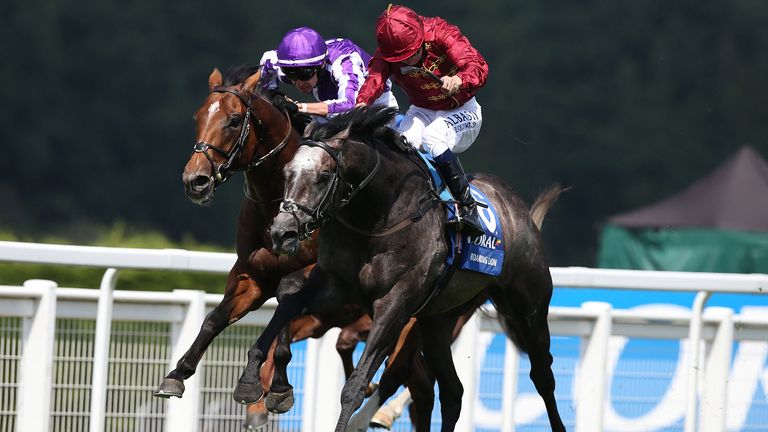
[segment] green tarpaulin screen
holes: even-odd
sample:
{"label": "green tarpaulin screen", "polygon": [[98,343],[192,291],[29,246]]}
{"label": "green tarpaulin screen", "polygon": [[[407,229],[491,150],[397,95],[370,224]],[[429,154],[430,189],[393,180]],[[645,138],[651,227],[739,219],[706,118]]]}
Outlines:
{"label": "green tarpaulin screen", "polygon": [[609,224],[603,229],[598,259],[598,266],[604,268],[680,271],[695,271],[741,273],[768,273],[768,232],[755,232],[734,230],[691,228],[627,228]]}
{"label": "green tarpaulin screen", "polygon": [[768,273],[768,164],[752,147],[744,146],[707,176],[701,178],[679,193],[647,206],[610,217],[602,234],[598,256],[598,267],[609,268],[741,273]]}

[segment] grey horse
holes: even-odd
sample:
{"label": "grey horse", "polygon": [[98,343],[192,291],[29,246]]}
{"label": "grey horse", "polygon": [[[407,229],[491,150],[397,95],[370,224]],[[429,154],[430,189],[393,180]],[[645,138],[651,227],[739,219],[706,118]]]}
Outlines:
{"label": "grey horse", "polygon": [[[495,205],[502,223],[505,254],[499,277],[457,269],[444,285],[441,281],[450,273],[445,260],[449,250],[443,214],[423,162],[389,125],[396,111],[377,106],[354,109],[309,132],[291,162],[284,167],[285,196],[271,229],[274,251],[289,255],[298,252],[301,241],[322,225],[318,240],[319,260],[304,284],[282,299],[270,325],[281,329],[292,316],[313,310],[316,305],[335,303],[328,298],[339,297],[367,308],[374,320],[366,347],[354,371],[342,389],[340,415],[335,431],[345,431],[351,416],[363,401],[365,388],[387,356],[410,317],[416,316],[424,359],[439,384],[443,431],[453,431],[459,417],[463,390],[452,360],[450,347],[455,320],[469,308],[476,296],[485,292],[495,306],[506,334],[521,350],[529,354],[531,365],[530,376],[546,407],[552,431],[565,431],[556,405],[547,314],[553,286],[537,225],[562,190],[556,186],[542,193],[531,209],[503,180],[488,174],[476,174],[471,182]],[[249,352],[249,361],[234,392],[235,399],[257,399],[261,395],[258,372],[271,339],[261,338]]]}

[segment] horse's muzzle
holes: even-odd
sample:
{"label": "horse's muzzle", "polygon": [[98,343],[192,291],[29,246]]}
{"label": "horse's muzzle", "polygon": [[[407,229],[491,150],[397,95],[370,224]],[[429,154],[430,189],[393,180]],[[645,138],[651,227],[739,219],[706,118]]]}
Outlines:
{"label": "horse's muzzle", "polygon": [[183,178],[185,189],[185,193],[189,199],[197,204],[204,205],[209,203],[213,197],[215,189],[215,181],[209,176],[202,175],[190,176],[189,177],[185,175]]}
{"label": "horse's muzzle", "polygon": [[298,251],[299,245],[298,232],[292,230],[290,231],[286,231],[282,229],[277,229],[273,228],[271,231],[274,252],[280,255],[295,255]]}
{"label": "horse's muzzle", "polygon": [[274,220],[270,232],[272,238],[273,248],[274,252],[281,255],[295,255],[298,251],[300,243],[299,238],[298,227],[295,220],[291,215],[284,213],[279,213]]}

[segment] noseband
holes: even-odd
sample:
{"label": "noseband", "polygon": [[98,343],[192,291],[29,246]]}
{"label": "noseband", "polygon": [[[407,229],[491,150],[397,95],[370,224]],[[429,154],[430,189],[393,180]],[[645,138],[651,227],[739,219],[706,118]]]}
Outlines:
{"label": "noseband", "polygon": [[[263,132],[264,128],[262,121],[253,114],[253,109],[249,100],[240,93],[225,87],[218,86],[211,89],[210,93],[229,93],[235,95],[246,107],[246,113],[241,127],[239,136],[233,148],[229,152],[204,141],[197,142],[193,148],[193,153],[203,153],[211,165],[212,170],[215,174],[211,176],[215,184],[220,184],[226,182],[230,176],[236,172],[249,170],[259,165],[273,155],[281,151],[287,143],[290,136],[292,127],[288,113],[286,111],[287,127],[287,132],[284,139],[275,147],[263,156],[258,159],[254,151],[254,156],[250,163],[244,167],[239,169],[229,169],[237,157],[239,157],[249,137],[251,128],[251,120],[258,131],[258,141],[264,142]],[[222,155],[227,160],[217,168],[213,159],[207,150],[210,149]]]}
{"label": "noseband", "polygon": [[[376,164],[361,183],[355,186],[343,177],[341,171],[342,166],[339,157],[339,150],[333,148],[321,141],[305,140],[299,142],[299,146],[317,147],[323,150],[337,163],[332,175],[329,186],[319,203],[313,208],[297,203],[289,198],[282,199],[279,212],[290,214],[296,221],[298,228],[298,240],[302,241],[309,237],[315,230],[327,222],[332,216],[327,213],[330,207],[340,179],[349,187],[350,191],[340,201],[341,207],[348,205],[355,195],[368,184],[369,184],[380,168],[381,156],[379,152],[374,150],[376,154]],[[309,216],[310,220],[303,225],[296,213],[297,209]]]}

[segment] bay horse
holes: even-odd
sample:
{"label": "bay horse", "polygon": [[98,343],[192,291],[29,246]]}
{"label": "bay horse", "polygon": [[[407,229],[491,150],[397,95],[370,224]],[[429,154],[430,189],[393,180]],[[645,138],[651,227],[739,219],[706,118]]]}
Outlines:
{"label": "bay horse", "polygon": [[[267,230],[272,218],[277,212],[276,200],[282,196],[283,189],[282,168],[295,152],[300,135],[292,125],[291,119],[254,92],[260,77],[258,67],[243,67],[231,68],[224,77],[216,68],[208,78],[209,94],[195,114],[197,143],[182,175],[186,195],[196,204],[209,205],[217,188],[237,172],[245,172],[244,196],[239,213],[236,240],[237,259],[228,275],[223,299],[206,317],[194,342],[154,392],[157,397],[182,397],[184,390],[183,381],[193,375],[204,352],[216,336],[228,326],[276,295],[278,285],[284,276],[294,273],[302,280],[314,264],[317,255],[316,242],[307,241],[295,257],[279,257],[272,252],[270,239]],[[303,321],[305,326],[294,327],[294,331],[304,337],[320,337],[329,327],[352,325],[364,315],[362,311],[349,308],[336,311],[328,322]],[[292,390],[279,369],[273,380],[272,405],[277,408],[283,401],[275,398],[283,398],[292,401]],[[339,345],[345,363],[352,363],[352,347]],[[276,356],[291,354],[278,350]]]}
{"label": "bay horse", "polygon": [[[554,199],[535,200],[539,207],[530,209],[509,185],[493,175],[477,174],[471,182],[493,203],[501,219],[505,254],[500,276],[457,270],[440,292],[427,303],[447,268],[446,257],[449,251],[444,228],[444,211],[424,204],[434,192],[423,162],[410,146],[401,144],[398,133],[387,127],[396,112],[390,108],[373,106],[354,109],[313,130],[284,169],[285,195],[271,228],[274,251],[291,257],[301,252],[301,240],[308,236],[312,227],[323,226],[318,238],[318,260],[301,289],[285,304],[282,299],[269,326],[284,327],[293,314],[325,304],[324,298],[340,296],[364,306],[373,318],[366,348],[341,393],[341,411],[335,431],[344,432],[354,411],[362,404],[364,390],[394,345],[410,317],[416,314],[422,355],[439,384],[443,431],[453,431],[459,416],[463,389],[452,360],[450,348],[453,324],[480,292],[486,292],[498,311],[499,320],[508,337],[531,359],[531,379],[545,404],[553,432],[566,430],[557,410],[547,314],[552,291],[552,282],[539,231],[530,214],[546,212]],[[249,360],[234,392],[235,398],[259,398],[258,375],[269,342],[263,334],[249,352]],[[560,190],[544,193],[557,197]]]}
{"label": "bay horse", "polygon": [[[215,337],[227,327],[277,294],[279,286],[301,285],[316,261],[317,250],[315,241],[303,242],[299,252],[292,257],[278,256],[272,251],[268,230],[271,220],[278,212],[278,202],[283,196],[282,168],[295,154],[304,122],[276,109],[256,91],[260,75],[257,67],[242,66],[228,70],[224,76],[215,68],[208,78],[209,94],[194,116],[196,127],[196,144],[182,175],[186,195],[194,202],[201,205],[210,204],[218,187],[239,171],[245,174],[244,194],[238,218],[236,241],[237,259],[228,275],[223,299],[206,317],[195,340],[153,394],[164,398],[183,396],[185,380],[194,374],[203,354]],[[286,368],[291,356],[289,343],[311,337],[320,337],[331,327],[342,327],[337,346],[347,377],[353,372],[352,354],[357,343],[366,337],[371,325],[369,316],[358,306],[339,303],[326,314],[296,319],[281,337],[279,347],[273,349],[274,363],[268,362],[261,376],[262,386],[271,390],[265,399],[248,406],[247,425],[255,427],[266,422],[267,410],[278,413],[287,411],[293,403],[293,390],[288,382]],[[431,387],[425,390],[411,389],[419,394],[429,394]],[[410,360],[403,358],[400,363],[407,365]]]}
{"label": "bay horse", "polygon": [[244,194],[239,213],[236,240],[237,259],[228,275],[223,299],[206,317],[196,338],[188,350],[178,361],[175,369],[168,374],[154,393],[158,397],[181,397],[184,391],[183,381],[193,375],[205,350],[220,332],[249,312],[262,306],[267,299],[274,297],[283,276],[295,272],[301,272],[314,264],[317,252],[314,242],[306,242],[296,256],[289,259],[278,258],[272,253],[270,243],[264,232],[275,213],[274,198],[282,195],[282,180],[281,169],[296,151],[299,135],[292,125],[290,119],[254,92],[260,77],[258,67],[244,67],[231,68],[224,77],[217,68],[208,77],[209,94],[194,116],[196,127],[196,143],[182,175],[186,196],[199,205],[209,205],[217,188],[237,172],[244,171]]}

